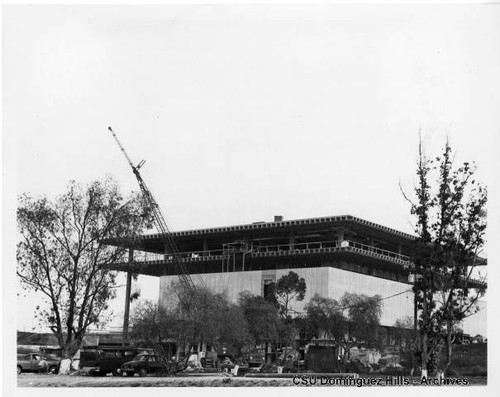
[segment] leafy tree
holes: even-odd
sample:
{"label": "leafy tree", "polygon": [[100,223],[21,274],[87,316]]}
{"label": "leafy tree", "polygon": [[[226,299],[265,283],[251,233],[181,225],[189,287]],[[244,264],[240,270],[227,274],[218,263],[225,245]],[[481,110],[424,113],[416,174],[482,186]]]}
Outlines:
{"label": "leafy tree", "polygon": [[458,167],[454,165],[452,150],[447,140],[441,155],[431,160],[426,157],[420,140],[417,167],[418,181],[415,188],[414,199],[406,198],[411,204],[411,213],[415,219],[415,230],[418,236],[412,257],[412,270],[416,276],[414,287],[417,305],[420,314],[418,323],[421,337],[422,365],[423,374],[435,371],[437,364],[437,358],[444,342],[446,346],[446,362],[444,370],[448,369],[451,363],[453,329],[456,324],[477,311],[476,303],[485,293],[486,283],[470,283],[475,268],[485,263],[479,256],[484,244],[484,236],[486,228],[486,216],[485,207],[487,200],[487,189],[474,179],[475,165],[465,162]]}
{"label": "leafy tree", "polygon": [[306,291],[306,283],[304,279],[299,277],[297,273],[290,271],[288,274],[283,276],[275,283],[274,294],[280,313],[286,321],[290,320],[290,305],[294,300],[301,301],[304,299]]}
{"label": "leafy tree", "polygon": [[405,361],[407,365],[411,365],[411,370],[410,374],[413,375],[418,363],[420,354],[416,338],[416,333],[414,327],[414,318],[410,316],[407,316],[397,319],[393,326],[392,330],[395,344],[397,345],[401,354],[402,354],[401,361]]}
{"label": "leafy tree", "polygon": [[278,342],[280,323],[280,318],[277,308],[271,303],[261,296],[255,296],[248,291],[240,292],[239,301],[239,305],[242,310],[248,325],[248,331],[253,340],[254,345],[258,345],[264,343],[269,343],[275,348]]}
{"label": "leafy tree", "polygon": [[371,343],[379,342],[378,333],[380,333],[380,319],[382,308],[382,304],[379,295],[371,297],[350,293],[345,293],[340,300],[340,302],[330,298],[325,298],[316,294],[306,306],[307,320],[314,333],[319,336],[320,331],[324,332],[326,337],[334,340],[342,347],[344,352],[342,356],[345,365],[349,357],[349,351],[357,341],[363,341]]}
{"label": "leafy tree", "polygon": [[380,322],[380,318],[382,313],[382,303],[380,295],[375,295],[371,297],[362,294],[346,293],[341,297],[341,305],[345,307],[348,314],[348,318],[350,323],[350,327],[349,334],[357,339],[373,344],[378,342],[378,334]]}
{"label": "leafy tree", "polygon": [[172,353],[165,351],[165,343],[169,337],[176,337],[175,330],[177,318],[165,308],[151,301],[147,300],[138,303],[133,312],[131,317],[132,331],[130,335],[136,345],[151,348],[158,352],[163,360],[164,369],[165,373],[175,373],[185,369],[187,362],[172,362],[170,359]]}
{"label": "leafy tree", "polygon": [[169,336],[169,330],[171,329],[173,321],[168,312],[157,304],[149,300],[148,300],[138,302],[138,303],[133,312],[131,318],[132,330],[130,335],[136,344],[148,347],[155,347],[161,351],[162,349],[163,343]]}
{"label": "leafy tree", "polygon": [[172,332],[180,346],[200,344],[207,343],[217,348],[224,347],[232,347],[238,350],[249,343],[250,336],[248,330],[248,325],[242,309],[238,306],[228,301],[227,296],[223,294],[214,293],[206,289],[197,288],[193,291],[188,291],[179,283],[174,283],[171,287],[171,296],[168,300],[170,304],[165,309],[172,315]]}
{"label": "leafy tree", "polygon": [[220,314],[220,324],[218,342],[230,351],[234,351],[240,353],[252,344],[252,338],[249,331],[249,325],[242,309],[239,305],[232,303],[226,302],[223,307],[223,310]]}
{"label": "leafy tree", "polygon": [[287,347],[291,345],[295,345],[298,330],[294,323],[293,317],[291,314],[291,304],[295,301],[301,301],[304,299],[306,291],[306,283],[304,278],[299,277],[297,273],[291,271],[279,279],[273,287],[273,293],[274,301],[279,310],[282,320],[279,327],[280,343],[285,341],[285,347],[283,356],[285,361],[287,358]]}
{"label": "leafy tree", "polygon": [[411,350],[414,341],[413,318],[409,316],[404,317],[396,320],[393,327],[394,329],[394,336],[396,344],[399,346],[401,351],[407,351]]}
{"label": "leafy tree", "polygon": [[327,338],[339,341],[343,340],[348,330],[348,326],[347,319],[344,315],[342,306],[336,300],[329,298],[325,298],[316,294],[308,303],[305,308],[307,319],[310,329],[315,336],[319,337],[322,330]]}
{"label": "leafy tree", "polygon": [[20,197],[17,212],[17,221],[20,239],[17,248],[17,274],[23,288],[44,294],[47,305],[40,305],[38,314],[56,336],[64,359],[61,371],[68,371],[70,360],[79,349],[84,335],[88,327],[102,325],[103,313],[108,307],[108,301],[115,296],[115,283],[116,273],[106,270],[106,265],[122,260],[125,248],[108,246],[104,243],[107,238],[135,238],[149,223],[149,213],[138,195],[134,195],[125,200],[115,183],[110,179],[91,183],[85,188],[73,181],[69,184],[67,192],[53,201],[45,197],[33,198],[26,193]]}

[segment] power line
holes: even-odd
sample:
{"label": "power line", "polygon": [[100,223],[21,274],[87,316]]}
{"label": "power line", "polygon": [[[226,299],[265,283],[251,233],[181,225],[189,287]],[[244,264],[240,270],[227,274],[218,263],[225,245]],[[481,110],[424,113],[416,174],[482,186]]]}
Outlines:
{"label": "power line", "polygon": [[[412,291],[412,287],[408,289],[395,294],[385,297],[381,297],[375,300],[377,302],[378,302],[392,298],[406,293]],[[338,310],[344,311],[345,310],[359,306],[359,304],[353,304],[349,305],[346,305],[338,308]],[[300,313],[301,314],[305,312],[293,311],[296,313]]]}
{"label": "power line", "polygon": [[[392,298],[406,293],[412,290],[412,288],[410,288],[408,289],[403,291],[386,297],[381,297],[375,300],[377,302],[378,302]],[[354,304],[350,305],[347,305],[339,308],[340,310],[344,310],[352,308],[359,306],[359,304]]]}

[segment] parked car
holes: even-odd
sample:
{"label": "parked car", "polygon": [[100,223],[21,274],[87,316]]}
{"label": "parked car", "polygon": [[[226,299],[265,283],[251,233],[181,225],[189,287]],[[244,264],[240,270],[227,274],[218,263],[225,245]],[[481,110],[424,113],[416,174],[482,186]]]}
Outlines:
{"label": "parked car", "polygon": [[251,352],[248,356],[248,362],[249,368],[253,368],[260,367],[265,363],[265,353],[257,352]]}
{"label": "parked car", "polygon": [[129,361],[139,353],[150,351],[152,349],[143,349],[127,346],[85,346],[80,353],[80,368],[88,370],[91,375],[105,376],[106,374],[111,373],[115,376],[123,375],[121,367],[125,362]]}
{"label": "parked car", "polygon": [[156,374],[167,371],[167,367],[168,365],[166,361],[162,356],[152,353],[143,353],[138,355],[131,361],[127,362],[122,365],[121,370],[129,376],[133,376],[137,373],[140,376],[145,376],[149,374]]}
{"label": "parked car", "polygon": [[17,373],[19,374],[22,372],[46,372],[54,374],[58,372],[60,364],[61,359],[55,356],[37,353],[18,353],[17,358]]}

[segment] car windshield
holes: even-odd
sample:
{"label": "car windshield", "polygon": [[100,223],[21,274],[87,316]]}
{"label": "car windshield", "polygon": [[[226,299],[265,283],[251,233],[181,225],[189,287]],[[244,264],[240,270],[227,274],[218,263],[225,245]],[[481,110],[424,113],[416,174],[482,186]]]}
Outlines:
{"label": "car windshield", "polygon": [[146,355],[140,355],[136,356],[135,360],[138,361],[146,361],[148,360],[148,356]]}

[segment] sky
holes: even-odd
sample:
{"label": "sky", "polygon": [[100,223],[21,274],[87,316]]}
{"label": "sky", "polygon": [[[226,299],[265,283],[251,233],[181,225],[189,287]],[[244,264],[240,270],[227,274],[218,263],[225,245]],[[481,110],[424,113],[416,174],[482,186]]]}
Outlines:
{"label": "sky", "polygon": [[[3,89],[4,201],[4,217],[12,227],[3,233],[15,237],[15,196],[24,192],[52,197],[62,193],[71,178],[83,184],[112,175],[126,193],[138,189],[137,180],[106,127],[112,126],[135,164],[147,160],[140,172],[157,199],[173,231],[273,220],[274,214],[290,219],[349,214],[409,233],[413,231],[408,207],[399,186],[410,192],[414,184],[419,130],[428,153],[437,156],[447,137],[457,152],[456,161],[477,161],[477,178],[489,186],[494,203],[500,126],[500,41],[499,6],[484,6],[359,6],[336,5],[296,6],[208,6],[49,6],[3,7]],[[17,297],[17,329],[30,330],[34,324],[32,314],[39,298],[32,295]],[[159,282],[156,278],[140,277],[138,285],[143,299],[158,299]],[[121,325],[125,288],[121,288],[112,305],[115,315],[112,325]],[[14,279],[15,238],[4,256],[8,281]],[[490,209],[492,229],[498,227],[495,207]]]}

